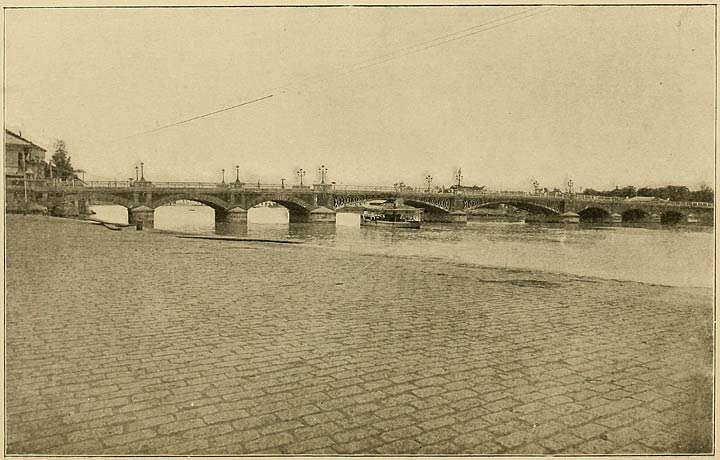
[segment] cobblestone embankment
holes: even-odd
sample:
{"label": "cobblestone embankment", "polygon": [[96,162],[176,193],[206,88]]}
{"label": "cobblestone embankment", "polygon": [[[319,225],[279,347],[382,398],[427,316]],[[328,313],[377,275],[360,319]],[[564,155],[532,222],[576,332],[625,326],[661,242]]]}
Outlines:
{"label": "cobblestone embankment", "polygon": [[101,227],[51,218],[7,216],[6,390],[7,452],[11,454],[192,454],[309,453],[338,454],[646,453],[702,451],[711,448],[712,294],[709,290],[675,288],[454,264],[442,261],[368,256],[305,247],[218,241],[190,241],[150,232],[111,232]]}

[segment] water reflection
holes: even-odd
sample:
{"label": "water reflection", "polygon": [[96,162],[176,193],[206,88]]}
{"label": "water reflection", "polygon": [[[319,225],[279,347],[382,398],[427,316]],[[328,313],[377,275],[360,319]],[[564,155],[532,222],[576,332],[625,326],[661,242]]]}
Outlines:
{"label": "water reflection", "polygon": [[219,235],[230,236],[248,236],[248,226],[244,223],[228,223],[216,222],[215,225],[215,233]]}
{"label": "water reflection", "polygon": [[[661,226],[661,230],[635,226],[611,226],[600,224],[582,224],[569,226],[561,224],[534,224],[491,222],[470,222],[466,225],[427,223],[420,229],[403,229],[360,227],[357,214],[338,213],[336,224],[288,224],[285,208],[262,208],[250,211],[247,225],[215,225],[213,210],[205,207],[169,206],[157,209],[155,217],[155,228],[186,232],[283,239],[297,239],[319,247],[333,247],[347,252],[392,255],[422,258],[431,257],[451,261],[484,265],[569,273],[580,275],[682,286],[713,286],[713,236],[711,228]],[[96,217],[118,223],[127,222],[127,211],[122,207],[98,205]]]}

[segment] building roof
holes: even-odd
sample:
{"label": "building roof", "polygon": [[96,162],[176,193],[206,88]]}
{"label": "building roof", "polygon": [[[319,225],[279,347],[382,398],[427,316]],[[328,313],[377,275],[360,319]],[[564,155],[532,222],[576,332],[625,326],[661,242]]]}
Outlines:
{"label": "building roof", "polygon": [[46,152],[46,150],[30,141],[11,131],[5,128],[5,145],[19,145],[30,146]]}

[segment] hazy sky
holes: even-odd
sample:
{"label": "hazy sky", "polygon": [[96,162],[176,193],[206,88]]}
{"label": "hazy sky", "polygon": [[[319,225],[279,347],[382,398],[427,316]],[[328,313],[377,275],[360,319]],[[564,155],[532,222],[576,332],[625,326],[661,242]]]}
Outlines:
{"label": "hazy sky", "polygon": [[[714,183],[714,7],[527,7],[522,7],[93,9],[6,9],[6,125],[51,151],[55,139],[65,139],[75,167],[87,170],[86,179],[128,179],[137,163],[144,160],[148,180],[219,181],[222,167],[228,180],[235,180],[235,164],[240,164],[241,180],[279,183],[281,178],[296,182],[295,169],[307,169],[306,182],[315,182],[319,165],[329,168],[329,180],[347,184],[421,184],[428,173],[436,184],[451,184],[455,169],[461,165],[465,183],[508,189],[530,189],[533,179],[550,188],[562,187],[569,177],[580,187],[607,188],[615,186]],[[271,94],[272,98],[148,134],[138,133]]]}

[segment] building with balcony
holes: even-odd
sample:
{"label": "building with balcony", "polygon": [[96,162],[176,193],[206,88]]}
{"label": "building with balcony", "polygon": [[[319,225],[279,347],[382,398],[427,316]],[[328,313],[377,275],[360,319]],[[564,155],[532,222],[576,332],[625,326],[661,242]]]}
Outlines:
{"label": "building with balcony", "polygon": [[45,160],[46,150],[18,134],[6,129],[5,132],[5,173],[6,179],[23,178],[23,171],[28,173],[29,178],[34,179],[44,178],[48,165]]}

